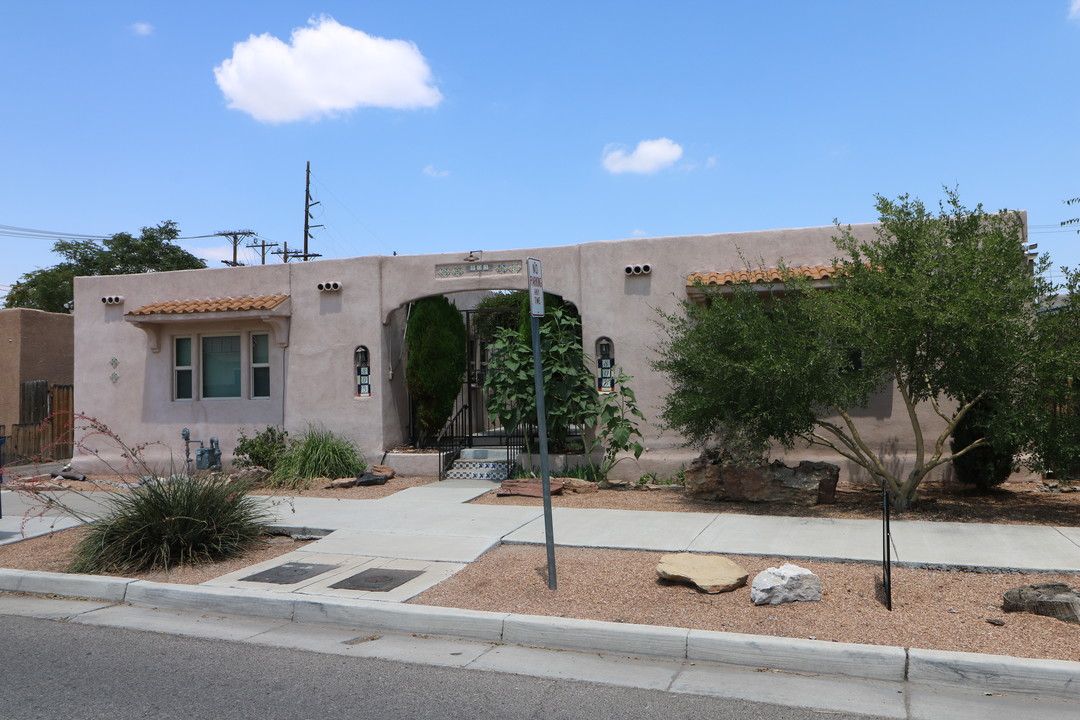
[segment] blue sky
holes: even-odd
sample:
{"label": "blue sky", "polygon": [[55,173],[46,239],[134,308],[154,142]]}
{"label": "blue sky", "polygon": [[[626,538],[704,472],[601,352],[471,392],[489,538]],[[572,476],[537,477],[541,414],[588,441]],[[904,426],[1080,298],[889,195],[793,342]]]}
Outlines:
{"label": "blue sky", "polygon": [[[866,2],[472,2],[63,2],[7,3],[1,13],[6,33],[0,48],[0,226],[102,236],[175,219],[185,238],[248,227],[270,242],[302,244],[304,162],[311,161],[319,224],[311,249],[328,257],[499,249],[648,236],[706,233],[874,221],[873,196],[909,193],[936,204],[943,185],[958,186],[965,204],[1028,210],[1033,240],[1059,264],[1080,265],[1080,238],[1056,225],[1080,212],[1061,201],[1080,194],[1077,77],[1080,66],[1080,0]],[[0,294],[23,273],[56,263],[51,239],[0,236]],[[182,245],[218,266],[229,245],[214,238],[184,240]]]}

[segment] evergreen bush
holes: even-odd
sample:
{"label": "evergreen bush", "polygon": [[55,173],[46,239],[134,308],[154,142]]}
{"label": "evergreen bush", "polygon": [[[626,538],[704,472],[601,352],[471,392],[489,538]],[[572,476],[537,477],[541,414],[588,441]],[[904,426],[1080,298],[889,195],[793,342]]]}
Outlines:
{"label": "evergreen bush", "polygon": [[406,383],[416,410],[416,432],[418,444],[424,445],[440,432],[453,411],[455,401],[465,380],[467,333],[460,311],[444,296],[434,296],[422,299],[412,304],[406,336],[408,358],[405,374]]}
{"label": "evergreen bush", "polygon": [[982,493],[1005,482],[1013,471],[1016,449],[1008,439],[994,438],[990,432],[996,405],[990,398],[985,398],[980,402],[973,405],[960,421],[954,431],[951,440],[952,451],[956,453],[982,437],[989,441],[951,460],[957,481],[973,486]]}

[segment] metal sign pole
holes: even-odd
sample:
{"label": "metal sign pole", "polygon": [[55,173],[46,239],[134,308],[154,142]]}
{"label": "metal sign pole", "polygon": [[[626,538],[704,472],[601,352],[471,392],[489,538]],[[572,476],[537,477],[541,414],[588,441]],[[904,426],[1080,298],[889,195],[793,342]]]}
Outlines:
{"label": "metal sign pole", "polygon": [[540,461],[542,481],[545,532],[547,559],[548,587],[553,590],[557,589],[557,578],[555,561],[550,483],[546,415],[539,331],[539,318],[544,315],[542,272],[540,261],[534,258],[527,258],[528,269],[532,341],[534,364],[534,372],[540,451]]}
{"label": "metal sign pole", "polygon": [[883,491],[882,503],[883,515],[883,544],[882,581],[886,608],[892,612],[891,554],[890,503],[888,482],[882,479]]}

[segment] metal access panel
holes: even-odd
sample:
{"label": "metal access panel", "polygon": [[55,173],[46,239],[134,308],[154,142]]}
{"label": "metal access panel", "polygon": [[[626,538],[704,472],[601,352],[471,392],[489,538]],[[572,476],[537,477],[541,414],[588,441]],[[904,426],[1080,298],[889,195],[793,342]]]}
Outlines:
{"label": "metal access panel", "polygon": [[331,588],[363,591],[384,592],[392,590],[421,575],[423,571],[415,570],[386,569],[382,568],[372,568],[337,582],[330,586]]}
{"label": "metal access panel", "polygon": [[247,582],[254,582],[280,584],[284,585],[293,584],[307,580],[329,571],[337,569],[338,565],[289,562],[276,567],[265,570],[241,579]]}

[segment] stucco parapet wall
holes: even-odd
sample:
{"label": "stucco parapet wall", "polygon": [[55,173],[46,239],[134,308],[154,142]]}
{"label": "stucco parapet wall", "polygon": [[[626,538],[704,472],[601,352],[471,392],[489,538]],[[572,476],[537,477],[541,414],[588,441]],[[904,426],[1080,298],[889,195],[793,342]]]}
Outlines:
{"label": "stucco parapet wall", "polygon": [[124,315],[124,319],[147,333],[149,349],[155,353],[160,352],[162,326],[175,324],[212,321],[227,321],[239,319],[257,319],[266,323],[271,329],[274,343],[281,348],[287,347],[289,342],[289,319],[291,315],[291,299],[287,293],[267,296],[251,296],[169,301],[148,304]]}
{"label": "stucco parapet wall", "polygon": [[[538,257],[551,272],[544,277],[545,290],[559,295],[574,302],[580,302],[581,286],[578,271],[581,245],[551,247],[420,255],[380,256],[382,323],[387,324],[394,311],[422,297],[480,290],[525,290],[527,286],[525,260],[530,257]],[[558,272],[556,268],[563,269],[572,268],[573,272]],[[409,278],[407,283],[401,282],[401,278]]]}

